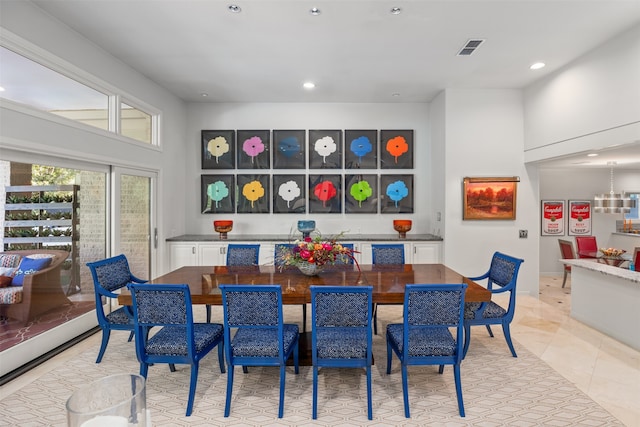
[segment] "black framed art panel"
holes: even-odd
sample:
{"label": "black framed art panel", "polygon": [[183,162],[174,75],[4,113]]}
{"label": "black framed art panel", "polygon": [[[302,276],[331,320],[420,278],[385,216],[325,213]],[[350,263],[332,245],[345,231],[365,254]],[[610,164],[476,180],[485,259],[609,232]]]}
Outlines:
{"label": "black framed art panel", "polygon": [[234,130],[201,130],[201,165],[202,169],[231,169],[235,168],[235,136],[236,134]]}
{"label": "black framed art panel", "polygon": [[201,213],[206,214],[229,213],[235,213],[235,179],[234,175],[201,175]]}
{"label": "black framed art panel", "polygon": [[271,149],[270,130],[237,130],[237,169],[269,169],[271,165],[270,156]]}

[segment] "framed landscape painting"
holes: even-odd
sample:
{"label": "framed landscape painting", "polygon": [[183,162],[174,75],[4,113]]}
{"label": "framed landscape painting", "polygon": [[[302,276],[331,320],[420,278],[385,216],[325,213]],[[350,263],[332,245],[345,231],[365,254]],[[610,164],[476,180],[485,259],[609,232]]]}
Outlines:
{"label": "framed landscape painting", "polygon": [[235,130],[201,130],[201,165],[202,169],[231,169],[235,168]]}
{"label": "framed landscape painting", "polygon": [[465,177],[463,181],[463,220],[515,220],[516,216],[517,184],[519,181],[519,177]]}

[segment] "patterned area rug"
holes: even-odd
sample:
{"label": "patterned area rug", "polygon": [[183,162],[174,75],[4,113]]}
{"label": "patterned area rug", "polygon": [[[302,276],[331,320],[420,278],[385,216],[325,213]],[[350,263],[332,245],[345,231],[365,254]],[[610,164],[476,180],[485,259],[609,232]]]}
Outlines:
{"label": "patterned area rug", "polygon": [[49,311],[39,316],[25,325],[15,319],[5,318],[0,318],[0,352],[43,333],[72,319],[90,311],[95,309],[95,301],[86,301],[72,302],[56,309]]}
{"label": "patterned area rug", "polygon": [[[278,420],[278,368],[250,368],[246,375],[237,367],[230,418],[223,418],[226,388],[226,374],[220,374],[215,350],[201,362],[193,415],[185,418],[190,372],[189,366],[177,366],[177,371],[172,374],[166,364],[150,367],[147,385],[147,403],[154,426],[309,426],[363,426],[386,425],[421,426],[427,425],[468,426],[623,426],[620,422],[537,357],[514,342],[519,358],[512,358],[501,333],[494,328],[495,338],[488,337],[485,328],[474,328],[469,352],[461,368],[466,418],[461,418],[458,414],[452,368],[446,366],[444,374],[439,375],[436,367],[409,367],[409,394],[412,419],[404,418],[400,367],[395,355],[391,375],[386,375],[386,347],[383,335],[374,337],[373,400],[373,421],[367,420],[365,375],[362,369],[324,369],[320,370],[318,420],[311,420],[312,371],[310,367],[301,367],[299,375],[295,375],[291,366],[287,370],[284,418]],[[112,332],[111,341],[101,364],[95,364],[98,347],[80,354],[67,365],[57,367],[39,379],[5,398],[0,405],[0,426],[66,426],[65,402],[75,389],[84,384],[114,373],[137,373],[139,368],[133,343],[126,342],[128,332]],[[387,306],[379,319],[397,323],[401,318],[401,306]],[[285,316],[288,322],[300,321],[300,307],[285,307]]]}

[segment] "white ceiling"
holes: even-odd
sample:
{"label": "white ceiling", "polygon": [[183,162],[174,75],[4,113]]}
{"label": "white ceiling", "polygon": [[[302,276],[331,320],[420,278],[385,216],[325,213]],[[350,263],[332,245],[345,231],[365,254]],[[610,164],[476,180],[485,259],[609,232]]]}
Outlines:
{"label": "white ceiling", "polygon": [[[361,103],[429,102],[445,88],[521,88],[561,68],[578,57],[640,22],[640,0],[496,0],[492,1],[424,0],[403,1],[369,0],[224,0],[31,0],[37,5],[102,48],[186,101],[205,102],[338,102]],[[486,39],[473,55],[459,58],[456,54],[468,39]],[[318,85],[311,91],[302,89],[302,82],[312,80]],[[542,60],[548,66],[533,72],[529,65]],[[243,11],[234,14],[227,9],[230,4],[237,4]],[[389,12],[394,5],[403,9],[397,16]],[[322,12],[316,17],[309,12],[313,6]],[[632,150],[640,162],[639,147]]]}

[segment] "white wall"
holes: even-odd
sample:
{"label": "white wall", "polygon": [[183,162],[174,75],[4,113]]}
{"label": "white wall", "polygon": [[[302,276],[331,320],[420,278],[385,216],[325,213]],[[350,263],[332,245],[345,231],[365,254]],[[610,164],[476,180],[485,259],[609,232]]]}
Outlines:
{"label": "white wall", "polygon": [[[610,169],[545,169],[540,171],[540,200],[593,200],[595,194],[610,193]],[[557,240],[562,239],[573,241],[575,249],[575,238],[567,234],[567,220],[565,216],[565,235],[560,237],[554,236],[540,236],[540,274],[562,274],[562,264],[558,261],[560,257],[560,252]],[[608,214],[594,213],[592,219],[592,235],[596,237],[599,247],[610,247],[611,233],[615,230],[616,220],[622,220],[622,214]],[[640,191],[640,170],[614,169],[614,191]]]}
{"label": "white wall", "polygon": [[[77,69],[80,74],[95,76],[109,86],[116,87],[121,91],[152,106],[161,112],[161,149],[127,141],[112,134],[93,129],[86,130],[57,118],[47,118],[46,114],[29,114],[28,109],[9,109],[6,102],[1,104],[0,148],[7,148],[57,157],[121,166],[136,167],[159,172],[158,213],[159,237],[161,242],[168,236],[165,231],[170,230],[176,234],[184,232],[186,221],[183,208],[185,181],[184,173],[186,158],[183,154],[184,137],[186,133],[186,107],[182,101],[82,37],[77,33],[52,18],[28,2],[3,2],[0,23],[3,39],[16,43],[59,64]],[[164,254],[164,245],[159,245],[159,274],[164,272],[168,255]]]}
{"label": "white wall", "polygon": [[527,87],[524,92],[525,142],[526,155],[525,161],[533,161],[605,147],[615,144],[631,143],[640,139],[640,24],[632,28],[542,80]]}
{"label": "white wall", "polygon": [[[431,196],[430,167],[430,140],[428,104],[351,104],[291,103],[213,104],[190,103],[188,107],[188,129],[184,155],[187,159],[187,190],[186,198],[187,233],[202,234],[213,234],[212,220],[217,219],[232,219],[234,223],[233,233],[287,234],[296,228],[297,220],[306,218],[315,219],[318,230],[325,234],[332,234],[343,231],[353,234],[395,234],[392,225],[392,219],[402,218],[413,219],[413,227],[410,233],[429,233],[433,229],[429,212]],[[207,129],[308,129],[414,129],[414,170],[367,170],[362,173],[389,174],[401,173],[414,174],[414,214],[243,214],[200,214],[200,175],[220,173],[252,173],[247,170],[221,171],[201,169],[200,132]],[[336,174],[351,173],[348,169],[335,169],[327,172]],[[297,173],[292,170],[278,170],[282,173]],[[273,173],[277,170],[270,169],[263,173]]]}
{"label": "white wall", "polygon": [[[493,251],[499,251],[526,260],[520,271],[517,290],[538,297],[538,251],[539,239],[537,233],[538,180],[536,168],[525,169],[523,158],[523,131],[522,92],[517,90],[446,90],[444,103],[439,102],[445,109],[446,128],[444,185],[446,197],[445,249],[444,254],[445,264],[467,276],[479,275],[487,272]],[[463,221],[463,179],[467,176],[520,176],[517,192],[516,219],[512,221]],[[519,229],[526,229],[530,233],[527,239],[519,239]]]}

